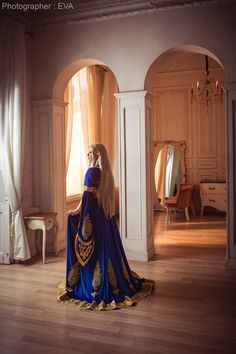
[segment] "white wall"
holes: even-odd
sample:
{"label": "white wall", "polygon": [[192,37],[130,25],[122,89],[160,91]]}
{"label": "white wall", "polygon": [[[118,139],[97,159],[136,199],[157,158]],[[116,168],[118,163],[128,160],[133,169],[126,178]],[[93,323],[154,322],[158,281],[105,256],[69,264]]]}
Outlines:
{"label": "white wall", "polygon": [[143,90],[144,82],[147,71],[154,60],[165,51],[182,45],[198,46],[211,52],[222,62],[226,72],[228,81],[236,81],[236,72],[235,68],[236,56],[236,31],[235,20],[236,6],[232,4],[214,4],[202,6],[172,9],[130,17],[87,23],[62,25],[40,26],[34,28],[33,47],[33,99],[51,98],[52,90],[55,81],[60,72],[69,64],[81,58],[89,58],[96,59],[108,65],[117,78],[120,91]]}

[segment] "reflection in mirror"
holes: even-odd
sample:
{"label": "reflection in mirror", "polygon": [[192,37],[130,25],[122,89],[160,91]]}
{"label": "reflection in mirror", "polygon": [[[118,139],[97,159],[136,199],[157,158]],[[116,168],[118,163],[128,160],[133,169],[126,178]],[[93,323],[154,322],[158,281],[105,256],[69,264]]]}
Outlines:
{"label": "reflection in mirror", "polygon": [[160,142],[155,145],[157,147],[156,152],[156,159],[154,169],[155,192],[154,203],[154,209],[161,209],[164,205],[165,198],[167,198],[176,195],[177,186],[181,183],[185,183],[185,169],[184,158],[185,142],[169,142],[163,143]]}
{"label": "reflection in mirror", "polygon": [[176,189],[178,184],[180,184],[181,172],[181,167],[180,163],[179,154],[176,148],[172,145],[168,145],[167,156],[166,165],[166,169],[165,190],[165,197],[169,197],[175,195],[176,193]]}

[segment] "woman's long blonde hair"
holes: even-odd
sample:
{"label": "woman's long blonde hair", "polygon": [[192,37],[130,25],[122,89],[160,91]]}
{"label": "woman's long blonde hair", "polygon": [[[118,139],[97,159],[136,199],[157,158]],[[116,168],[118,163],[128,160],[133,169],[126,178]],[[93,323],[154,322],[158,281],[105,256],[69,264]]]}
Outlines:
{"label": "woman's long blonde hair", "polygon": [[100,167],[101,172],[101,176],[99,186],[96,192],[97,197],[99,206],[102,206],[107,217],[112,217],[115,212],[115,187],[113,175],[111,169],[109,160],[105,146],[102,144],[93,144],[89,147],[92,151],[93,161],[97,154],[98,157],[96,161],[95,165]]}

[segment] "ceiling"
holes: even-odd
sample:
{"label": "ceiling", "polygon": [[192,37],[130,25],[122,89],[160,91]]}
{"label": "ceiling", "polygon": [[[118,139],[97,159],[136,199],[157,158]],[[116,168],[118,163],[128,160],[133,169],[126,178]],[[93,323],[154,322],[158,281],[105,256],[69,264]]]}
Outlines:
{"label": "ceiling", "polygon": [[164,10],[175,7],[190,6],[203,6],[212,3],[227,3],[236,1],[234,0],[81,0],[77,1],[57,0],[42,0],[38,1],[26,0],[13,0],[5,3],[6,5],[1,4],[1,14],[16,18],[30,25],[38,25],[42,24],[66,22],[70,21],[75,22],[95,21],[100,19],[134,15],[147,12],[151,12]]}

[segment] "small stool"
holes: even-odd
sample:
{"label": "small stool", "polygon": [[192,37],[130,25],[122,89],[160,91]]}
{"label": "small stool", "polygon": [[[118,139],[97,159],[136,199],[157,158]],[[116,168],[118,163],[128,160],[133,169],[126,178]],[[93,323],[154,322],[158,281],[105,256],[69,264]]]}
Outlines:
{"label": "small stool", "polygon": [[[58,223],[56,219],[57,213],[53,212],[50,213],[34,213],[24,216],[25,223],[27,228],[33,230],[39,229],[42,230],[42,237],[43,235],[42,244],[42,250],[43,264],[47,263],[46,262],[45,252],[46,244],[46,232],[54,227],[57,234],[58,228]],[[56,243],[55,241],[55,252],[57,255],[57,250]]]}

